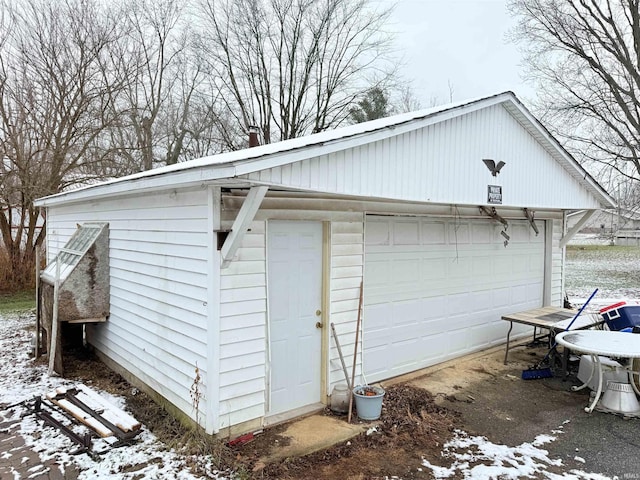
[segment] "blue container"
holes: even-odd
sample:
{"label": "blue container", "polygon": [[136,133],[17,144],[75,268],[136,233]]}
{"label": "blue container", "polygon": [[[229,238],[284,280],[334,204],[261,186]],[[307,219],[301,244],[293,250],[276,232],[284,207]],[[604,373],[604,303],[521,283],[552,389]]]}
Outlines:
{"label": "blue container", "polygon": [[609,329],[614,331],[618,331],[636,326],[640,326],[640,305],[625,305],[624,302],[603,308],[600,312]]}
{"label": "blue container", "polygon": [[[357,386],[353,389],[353,393],[356,405],[357,415],[361,420],[377,420],[381,415],[383,399],[385,392],[382,388],[375,386]],[[374,395],[364,395],[365,390],[370,391]]]}

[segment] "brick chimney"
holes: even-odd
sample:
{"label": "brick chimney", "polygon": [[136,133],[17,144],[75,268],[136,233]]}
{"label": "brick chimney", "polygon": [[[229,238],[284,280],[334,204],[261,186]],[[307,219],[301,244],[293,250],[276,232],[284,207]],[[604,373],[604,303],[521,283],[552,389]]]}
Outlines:
{"label": "brick chimney", "polygon": [[249,126],[249,148],[259,146],[258,131],[258,127],[256,126]]}

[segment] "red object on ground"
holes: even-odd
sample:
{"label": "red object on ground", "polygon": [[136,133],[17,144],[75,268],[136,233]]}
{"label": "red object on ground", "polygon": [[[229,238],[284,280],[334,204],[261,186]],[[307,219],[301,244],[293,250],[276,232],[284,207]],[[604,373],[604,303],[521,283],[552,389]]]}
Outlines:
{"label": "red object on ground", "polygon": [[246,434],[229,441],[228,444],[230,447],[243,445],[253,440],[254,439],[254,435],[253,433],[250,433]]}

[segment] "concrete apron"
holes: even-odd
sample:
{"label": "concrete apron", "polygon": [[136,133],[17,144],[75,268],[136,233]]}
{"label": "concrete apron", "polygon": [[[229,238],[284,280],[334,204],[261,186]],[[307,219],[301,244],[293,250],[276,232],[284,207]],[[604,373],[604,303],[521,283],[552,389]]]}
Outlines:
{"label": "concrete apron", "polygon": [[316,414],[298,420],[292,421],[280,435],[288,440],[274,446],[268,454],[259,460],[257,468],[287,458],[304,456],[346,441],[362,433],[377,423],[375,422],[360,423],[355,415],[351,418],[354,423],[348,424],[345,417],[341,418],[333,417]]}
{"label": "concrete apron", "polygon": [[[515,346],[510,350],[508,366],[503,366],[504,346],[498,346],[398,377],[380,383],[384,387],[399,383],[406,383],[425,389],[435,396],[437,402],[445,396],[463,392],[465,387],[478,380],[479,375],[493,375],[516,368],[525,369],[536,361],[524,348]],[[361,423],[355,415],[352,425],[346,422],[346,417],[340,418],[317,414],[289,422],[287,429],[280,434],[287,440],[273,446],[268,454],[261,458],[257,465],[258,469],[267,464],[287,458],[307,455],[346,441],[364,432],[376,424],[376,422]],[[513,375],[513,380],[520,381],[520,378]]]}

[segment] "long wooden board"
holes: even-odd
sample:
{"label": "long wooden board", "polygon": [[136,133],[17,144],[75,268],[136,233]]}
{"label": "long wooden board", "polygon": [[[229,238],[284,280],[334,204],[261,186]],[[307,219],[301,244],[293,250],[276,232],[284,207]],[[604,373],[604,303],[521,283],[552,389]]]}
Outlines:
{"label": "long wooden board", "polygon": [[[79,384],[74,387],[76,391],[75,397],[96,413],[107,422],[118,427],[124,432],[135,432],[141,428],[141,424],[133,417],[120,409],[83,384]],[[63,387],[59,387],[45,395],[47,399],[68,413],[82,423],[96,432],[102,437],[116,436],[115,432],[97,418],[88,413],[62,396],[71,390]]]}

